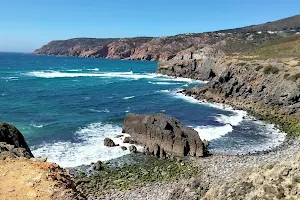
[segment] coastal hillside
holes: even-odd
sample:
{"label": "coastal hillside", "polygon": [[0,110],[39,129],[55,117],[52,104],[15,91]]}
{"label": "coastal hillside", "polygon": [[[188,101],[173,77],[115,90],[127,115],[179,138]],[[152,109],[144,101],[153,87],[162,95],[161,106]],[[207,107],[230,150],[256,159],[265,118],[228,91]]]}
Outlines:
{"label": "coastal hillside", "polygon": [[160,62],[156,72],[172,76],[183,77],[210,81],[204,88],[193,88],[183,91],[186,95],[192,96],[196,99],[228,104],[239,109],[246,110],[261,119],[268,120],[279,125],[287,133],[300,135],[300,125],[299,121],[300,117],[300,56],[299,58],[300,39],[299,34],[282,38],[248,52],[240,52],[237,54],[228,56],[221,50],[222,46],[217,48],[213,45],[202,49],[203,50],[189,52],[178,58],[167,61]]}
{"label": "coastal hillside", "polygon": [[297,16],[294,16],[282,19],[272,22],[264,23],[266,24],[253,25],[241,28],[232,29],[228,30],[224,30],[223,32],[236,32],[255,31],[277,31],[292,30],[296,31],[300,29],[300,15],[295,15]]}
{"label": "coastal hillside", "polygon": [[300,27],[299,15],[270,23],[253,26],[216,32],[202,33],[189,33],[172,36],[155,38],[149,37],[123,38],[98,39],[94,38],[78,38],[66,40],[59,40],[53,41],[34,51],[33,54],[59,55],[84,57],[116,59],[166,61],[176,57],[180,51],[198,50],[206,46],[220,43],[227,43],[223,47],[224,52],[228,54],[239,52],[247,52],[269,43],[274,40],[293,34],[297,33]]}

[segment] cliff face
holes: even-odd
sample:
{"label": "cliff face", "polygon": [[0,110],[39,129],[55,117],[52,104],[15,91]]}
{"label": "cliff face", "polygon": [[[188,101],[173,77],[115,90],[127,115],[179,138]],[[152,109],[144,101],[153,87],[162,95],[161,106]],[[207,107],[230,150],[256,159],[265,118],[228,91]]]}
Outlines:
{"label": "cliff face", "polygon": [[228,104],[240,109],[246,110],[262,118],[280,125],[283,130],[292,134],[300,134],[300,58],[298,53],[300,48],[300,36],[290,36],[283,39],[280,39],[246,54],[242,52],[239,54],[227,56],[225,52],[228,44],[224,41],[216,44],[205,47],[200,50],[192,51],[194,50],[180,52],[172,59],[168,61],[160,62],[156,72],[172,76],[183,77],[211,81],[203,88],[192,88],[182,92],[187,95],[194,96],[196,99]]}
{"label": "cliff face", "polygon": [[221,38],[205,34],[194,34],[190,35],[187,34],[183,35],[179,35],[175,36],[154,38],[146,37],[116,39],[103,39],[81,38],[67,40],[53,41],[39,49],[35,50],[33,54],[60,55],[100,58],[118,59],[137,60],[155,60],[159,61],[168,60],[174,57],[179,52],[191,47],[197,48],[205,45],[209,43],[214,43],[220,40]]}
{"label": "cliff face", "polygon": [[226,42],[226,44],[223,49],[225,53],[248,51],[265,44],[279,37],[282,37],[287,34],[295,33],[300,30],[300,15],[264,24],[215,32],[194,34],[182,34],[173,36],[156,38],[150,37],[122,38],[108,38],[104,39],[88,38],[77,38],[66,40],[61,40],[53,41],[34,51],[33,54],[60,55],[85,57],[100,58],[118,59],[141,60],[146,60],[167,61],[177,56],[179,51],[187,51],[192,48],[194,52],[201,50],[203,47],[215,44],[221,41]]}

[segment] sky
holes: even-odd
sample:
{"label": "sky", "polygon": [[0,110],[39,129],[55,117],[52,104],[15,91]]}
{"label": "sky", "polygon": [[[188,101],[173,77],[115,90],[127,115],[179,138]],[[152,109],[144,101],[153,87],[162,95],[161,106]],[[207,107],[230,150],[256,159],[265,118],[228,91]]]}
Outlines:
{"label": "sky", "polygon": [[219,30],[263,23],[295,15],[300,14],[300,0],[191,0],[153,0],[149,1],[137,0],[44,0],[0,0],[0,51],[17,52],[30,52],[53,40],[67,39],[76,37],[113,38],[143,36],[165,36],[183,33],[195,33]]}

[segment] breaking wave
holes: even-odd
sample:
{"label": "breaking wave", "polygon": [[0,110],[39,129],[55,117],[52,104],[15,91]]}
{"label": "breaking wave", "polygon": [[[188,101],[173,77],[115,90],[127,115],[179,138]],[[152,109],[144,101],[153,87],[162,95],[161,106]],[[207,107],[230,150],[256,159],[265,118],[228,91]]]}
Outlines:
{"label": "breaking wave", "polygon": [[[93,123],[84,128],[80,128],[75,132],[75,137],[78,142],[64,141],[57,142],[51,143],[45,143],[41,145],[33,147],[32,151],[35,156],[46,157],[48,158],[48,161],[57,163],[63,167],[73,167],[88,164],[95,162],[99,160],[104,161],[112,159],[117,158],[130,153],[128,149],[124,151],[119,147],[121,146],[125,146],[129,147],[131,145],[129,144],[122,143],[124,138],[130,136],[126,134],[123,134],[120,126],[110,124],[106,124],[99,122],[101,123]],[[104,146],[104,139],[108,137],[112,139],[115,143],[121,145],[114,147],[108,147]],[[120,134],[124,135],[118,139],[114,137]]]}

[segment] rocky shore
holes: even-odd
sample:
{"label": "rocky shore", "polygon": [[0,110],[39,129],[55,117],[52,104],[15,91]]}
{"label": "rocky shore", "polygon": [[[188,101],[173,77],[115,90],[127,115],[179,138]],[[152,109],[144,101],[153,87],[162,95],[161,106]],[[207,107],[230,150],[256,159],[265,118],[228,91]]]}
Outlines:
{"label": "rocky shore", "polygon": [[[154,60],[160,61],[157,72],[167,75],[210,81],[204,88],[191,88],[180,92],[200,100],[228,104],[236,108],[245,110],[262,120],[266,120],[277,124],[281,129],[289,134],[285,142],[280,146],[270,151],[246,155],[222,155],[218,154],[207,156],[205,150],[207,145],[197,136],[193,130],[188,129],[176,120],[167,117],[163,120],[161,115],[142,116],[130,115],[125,119],[123,130],[132,136],[132,141],[145,147],[147,153],[158,157],[139,154],[132,155],[137,162],[115,166],[111,166],[107,163],[98,162],[90,166],[94,171],[90,174],[76,170],[70,170],[75,176],[76,189],[72,186],[74,182],[70,176],[67,181],[71,194],[81,198],[82,192],[90,199],[221,199],[300,199],[299,156],[296,156],[300,149],[300,71],[299,44],[300,36],[295,35],[295,31],[288,31],[282,24],[286,24],[298,30],[300,26],[299,21],[298,16],[267,24],[226,31],[198,34],[185,34],[168,37],[153,38],[97,39],[73,39],[65,41],[54,41],[33,52],[37,54],[66,55],[74,56],[121,59]],[[1,148],[1,154],[15,158],[20,156],[14,148],[21,148],[31,157],[29,149],[24,145],[12,144],[2,136],[6,143],[14,146]],[[270,33],[267,27],[273,27],[276,34]],[[114,145],[107,140],[108,147]],[[288,22],[295,22],[292,26]],[[67,199],[71,196],[63,196]]]}
{"label": "rocky shore", "polygon": [[[299,160],[295,159],[300,151],[300,138],[295,139],[288,139],[281,145],[275,149],[267,152],[260,152],[256,154],[242,155],[233,155],[215,154],[207,157],[199,158],[190,157],[173,161],[163,160],[159,160],[153,157],[144,157],[144,155],[137,155],[135,164],[127,164],[129,166],[113,169],[106,176],[107,183],[114,187],[107,190],[99,189],[103,186],[92,186],[87,193],[95,195],[96,191],[103,191],[95,196],[90,194],[89,199],[159,199],[157,200],[176,199],[238,199],[242,197],[252,199],[278,199],[280,195],[294,199],[298,199],[300,196],[297,177],[299,174]],[[122,173],[136,175],[133,169],[139,169],[142,174],[138,181],[131,178],[122,177]],[[92,176],[84,179],[88,184],[92,184],[95,180],[99,180],[99,177]],[[230,194],[226,193],[226,185],[233,185]],[[180,170],[171,176],[166,175],[173,170]],[[283,175],[284,171],[292,171],[292,174]],[[120,181],[127,185],[120,189]],[[119,180],[114,183],[109,179],[113,175],[113,180]],[[253,184],[253,177],[258,177]],[[170,171],[167,170],[169,166],[173,166]],[[75,178],[81,182],[82,177]],[[286,189],[284,191],[280,190],[281,186]],[[270,186],[274,190],[267,190]],[[286,181],[280,182],[283,177]],[[149,181],[141,181],[144,178]],[[276,171],[277,173],[273,173],[272,169]],[[85,185],[80,185],[80,189]],[[256,194],[250,198],[251,194]],[[258,191],[264,191],[262,194]],[[175,166],[180,166],[180,168],[174,167]]]}

